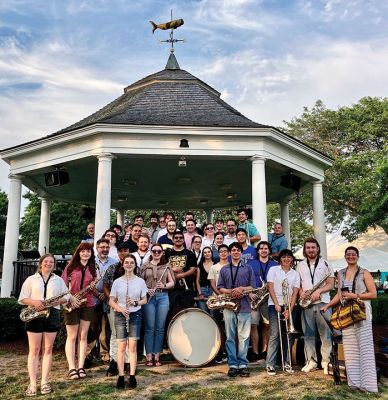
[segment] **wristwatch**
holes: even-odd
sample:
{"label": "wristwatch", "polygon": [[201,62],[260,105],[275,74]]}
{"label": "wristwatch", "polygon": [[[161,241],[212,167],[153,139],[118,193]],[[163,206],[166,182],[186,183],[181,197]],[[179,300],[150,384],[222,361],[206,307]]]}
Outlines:
{"label": "wristwatch", "polygon": [[138,305],[138,301],[134,301],[134,306],[137,307]]}

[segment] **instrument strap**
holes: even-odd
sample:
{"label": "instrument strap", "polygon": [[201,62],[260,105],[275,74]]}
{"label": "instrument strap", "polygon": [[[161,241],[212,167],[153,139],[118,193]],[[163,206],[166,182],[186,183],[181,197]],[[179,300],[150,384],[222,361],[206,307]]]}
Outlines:
{"label": "instrument strap", "polygon": [[265,268],[263,271],[263,266],[262,262],[258,259],[260,267],[260,273],[261,279],[263,283],[266,283],[266,279],[269,267],[268,266],[270,259],[268,258],[267,262],[265,264]]}
{"label": "instrument strap", "polygon": [[47,289],[48,283],[53,274],[51,273],[47,279],[47,281],[45,281],[42,274],[40,272],[41,277],[43,281],[44,287],[44,295],[43,293],[44,300],[46,300],[47,294]]}
{"label": "instrument strap", "polygon": [[313,272],[311,272],[311,268],[310,263],[308,258],[306,259],[309,270],[311,278],[312,285],[314,286],[314,278],[317,266],[319,262],[320,258],[318,256],[317,259],[315,261],[314,268]]}
{"label": "instrument strap", "polygon": [[236,271],[234,277],[233,274],[233,268],[232,263],[229,264],[230,268],[230,271],[232,283],[232,289],[235,288],[235,285],[238,273],[241,263],[241,261],[240,261],[236,268]]}
{"label": "instrument strap", "polygon": [[80,289],[83,289],[84,281],[86,270],[87,266],[86,268],[81,268],[81,275],[82,273],[81,278]]}
{"label": "instrument strap", "polygon": [[[358,268],[355,275],[353,279],[352,289],[352,293],[356,293],[355,292],[356,279],[360,271],[360,267],[358,267]],[[344,274],[344,278],[346,275],[346,273],[348,268],[347,267]],[[344,285],[344,282],[340,282],[342,283],[341,287],[345,286]]]}

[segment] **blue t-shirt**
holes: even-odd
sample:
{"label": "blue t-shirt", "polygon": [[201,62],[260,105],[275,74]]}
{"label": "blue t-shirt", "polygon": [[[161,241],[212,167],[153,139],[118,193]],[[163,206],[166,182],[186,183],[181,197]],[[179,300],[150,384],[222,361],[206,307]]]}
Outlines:
{"label": "blue t-shirt", "polygon": [[264,277],[264,282],[267,283],[267,279],[268,271],[269,271],[271,267],[278,265],[278,263],[270,258],[267,263],[264,263],[259,260],[260,259],[256,259],[252,261],[250,265],[253,270],[255,275],[256,284],[257,288],[262,286],[263,279]]}
{"label": "blue t-shirt", "polygon": [[268,233],[268,241],[270,244],[272,249],[272,253],[276,253],[288,247],[288,243],[286,239],[284,234],[278,236],[272,233]]}
{"label": "blue t-shirt", "polygon": [[[249,245],[248,246],[242,253],[241,258],[241,259],[244,263],[251,266],[252,261],[256,259],[257,255],[256,250],[253,246]],[[231,262],[231,256],[228,256],[228,261]]]}

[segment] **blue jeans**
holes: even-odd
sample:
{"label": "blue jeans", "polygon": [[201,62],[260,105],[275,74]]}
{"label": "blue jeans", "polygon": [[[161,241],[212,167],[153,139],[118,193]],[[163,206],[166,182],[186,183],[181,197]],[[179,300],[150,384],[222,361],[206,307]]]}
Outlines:
{"label": "blue jeans", "polygon": [[[268,305],[268,312],[270,327],[270,334],[267,351],[266,365],[270,367],[275,368],[277,356],[280,340],[279,329],[278,314],[276,310],[274,305]],[[288,344],[285,326],[285,322],[280,320],[281,326],[282,341],[283,355],[283,363],[291,365],[291,361],[288,357]],[[293,342],[293,336],[289,334],[290,348],[292,348]],[[284,310],[284,306],[282,306],[281,312],[285,311]],[[294,310],[292,315],[294,318]]]}
{"label": "blue jeans", "polygon": [[[203,295],[206,298],[213,294],[213,292],[210,286],[206,286],[208,287],[201,287],[201,292]],[[208,313],[210,313],[208,306],[207,308],[206,300],[201,300],[203,301],[197,301],[198,308]]]}
{"label": "blue jeans", "polygon": [[[251,313],[236,313],[230,310],[225,309],[223,313],[224,317],[226,336],[226,349],[228,357],[228,364],[230,368],[246,368],[248,364],[247,355],[251,325]],[[236,348],[236,332],[238,340],[237,349]]]}
{"label": "blue jeans", "polygon": [[[304,335],[305,353],[306,363],[312,360],[316,362],[318,360],[316,352],[316,334],[318,331],[322,343],[321,347],[322,363],[327,363],[329,362],[332,345],[330,337],[330,330],[324,318],[320,313],[320,309],[326,304],[322,302],[321,303],[313,305],[306,309],[302,309],[302,327]],[[330,320],[331,311],[327,310],[325,314],[327,320]]]}
{"label": "blue jeans", "polygon": [[146,354],[159,354],[163,349],[164,333],[165,323],[169,309],[169,298],[167,292],[157,292],[154,296],[150,297],[148,303],[142,307],[145,327],[145,335],[144,340],[145,344]]}

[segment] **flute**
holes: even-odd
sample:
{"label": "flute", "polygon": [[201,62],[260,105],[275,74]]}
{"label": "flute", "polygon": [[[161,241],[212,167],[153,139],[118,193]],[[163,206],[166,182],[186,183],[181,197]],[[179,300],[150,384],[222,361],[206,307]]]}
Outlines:
{"label": "flute", "polygon": [[169,266],[167,265],[163,272],[161,276],[155,283],[155,289],[152,290],[154,290],[152,294],[148,295],[151,297],[155,295],[157,289],[156,288],[157,283],[160,283],[162,281],[163,277],[167,270]]}

